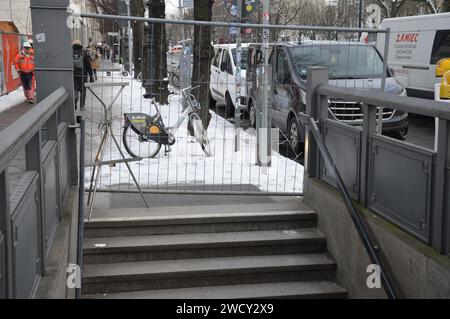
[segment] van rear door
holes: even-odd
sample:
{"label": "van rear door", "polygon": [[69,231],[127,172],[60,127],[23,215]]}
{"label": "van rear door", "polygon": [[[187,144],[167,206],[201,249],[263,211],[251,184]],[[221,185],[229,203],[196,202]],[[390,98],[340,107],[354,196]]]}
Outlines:
{"label": "van rear door", "polygon": [[215,49],[215,55],[211,63],[210,88],[211,93],[214,100],[220,100],[219,97],[218,87],[220,67],[220,62],[222,51],[222,49],[218,48],[219,49]]}

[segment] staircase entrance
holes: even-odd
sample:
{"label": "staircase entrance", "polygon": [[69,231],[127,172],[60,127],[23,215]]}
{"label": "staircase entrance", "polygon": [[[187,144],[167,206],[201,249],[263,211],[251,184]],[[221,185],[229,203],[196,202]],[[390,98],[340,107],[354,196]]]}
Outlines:
{"label": "staircase entrance", "polygon": [[336,265],[332,256],[327,253],[327,239],[317,230],[317,214],[298,197],[252,196],[150,195],[153,205],[151,209],[137,207],[126,193],[131,208],[124,207],[126,202],[120,200],[120,194],[114,194],[100,193],[92,219],[85,223],[83,286],[83,298],[218,298],[222,299],[243,298],[346,298],[346,292],[335,280]]}

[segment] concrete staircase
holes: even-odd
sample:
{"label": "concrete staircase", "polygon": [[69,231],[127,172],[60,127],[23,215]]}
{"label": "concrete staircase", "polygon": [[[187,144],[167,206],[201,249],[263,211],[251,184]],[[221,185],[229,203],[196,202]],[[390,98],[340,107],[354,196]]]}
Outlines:
{"label": "concrete staircase", "polygon": [[108,210],[109,216],[139,216],[135,217],[110,217],[94,219],[86,223],[84,249],[83,298],[219,298],[223,299],[242,298],[346,298],[346,291],[335,282],[336,264],[326,250],[326,239],[317,229],[317,214],[310,210],[273,210],[253,212],[218,213],[214,206],[207,207],[203,206],[200,213],[193,207],[178,207],[173,209],[190,214],[164,214],[144,209]]}

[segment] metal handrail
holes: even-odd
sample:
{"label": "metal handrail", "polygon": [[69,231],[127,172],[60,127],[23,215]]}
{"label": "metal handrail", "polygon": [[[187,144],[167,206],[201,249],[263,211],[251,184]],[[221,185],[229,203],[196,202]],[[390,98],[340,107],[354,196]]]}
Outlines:
{"label": "metal handrail", "polygon": [[432,117],[436,117],[447,120],[450,120],[450,104],[448,103],[430,100],[426,100],[417,98],[393,95],[389,95],[389,99],[386,99],[386,95],[382,94],[373,90],[368,90],[352,88],[344,88],[329,84],[322,84],[317,87],[316,92],[318,95],[330,96],[348,101],[352,101],[362,103],[369,105],[378,106],[395,109],[409,113],[413,113]]}
{"label": "metal handrail", "polygon": [[[79,275],[82,279],[83,265],[83,253],[84,231],[84,217],[85,213],[84,192],[84,188],[85,168],[84,164],[85,160],[85,119],[82,115],[76,118],[80,128],[80,144],[79,159],[80,163],[79,172],[79,186],[78,210],[78,214],[77,255],[77,264],[79,267],[81,273]],[[81,287],[77,287],[75,294],[75,299],[81,299]]]}
{"label": "metal handrail", "polygon": [[374,243],[360,216],[358,211],[352,201],[349,193],[343,181],[328,149],[325,144],[321,134],[315,121],[308,114],[301,113],[300,117],[302,121],[310,130],[327,165],[335,176],[337,181],[337,187],[342,196],[351,218],[366,250],[372,263],[378,265],[380,269],[381,280],[388,298],[397,300],[398,296],[392,281],[385,268],[378,254],[378,247]]}

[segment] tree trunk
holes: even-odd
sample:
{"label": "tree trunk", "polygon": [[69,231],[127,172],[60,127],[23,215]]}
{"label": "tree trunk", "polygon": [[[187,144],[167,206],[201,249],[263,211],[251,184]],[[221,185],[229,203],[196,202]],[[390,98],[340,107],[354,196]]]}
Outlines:
{"label": "tree trunk", "polygon": [[440,12],[450,12],[450,0],[443,0],[440,10]]}
{"label": "tree trunk", "polygon": [[[192,83],[201,85],[193,92],[201,106],[200,116],[202,120],[204,127],[207,128],[211,117],[209,110],[210,94],[209,86],[210,78],[210,65],[213,54],[213,49],[211,45],[211,27],[207,26],[196,26],[194,28],[194,39],[193,43],[194,47],[193,58],[193,68]],[[212,8],[214,1],[210,0],[194,0],[194,20],[211,21],[212,17]]]}
{"label": "tree trunk", "polygon": [[[134,51],[133,53],[133,57],[135,72],[134,74],[135,78],[142,72],[143,46],[143,33],[144,29],[143,28],[144,24],[141,22],[136,22],[132,21],[133,37],[133,47]],[[131,12],[132,16],[144,17],[145,13],[144,0],[135,0],[131,2]]]}
{"label": "tree trunk", "polygon": [[[143,59],[143,86],[147,93],[157,94],[156,99],[160,104],[168,104],[168,97],[169,93],[167,83],[162,80],[167,78],[167,50],[165,24],[157,23],[150,23],[144,27],[144,37],[143,50],[144,54]],[[165,18],[165,0],[148,0],[146,4],[149,10],[149,16],[156,18]]]}

